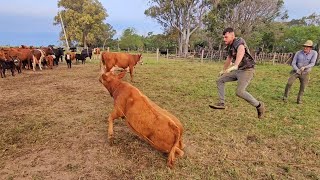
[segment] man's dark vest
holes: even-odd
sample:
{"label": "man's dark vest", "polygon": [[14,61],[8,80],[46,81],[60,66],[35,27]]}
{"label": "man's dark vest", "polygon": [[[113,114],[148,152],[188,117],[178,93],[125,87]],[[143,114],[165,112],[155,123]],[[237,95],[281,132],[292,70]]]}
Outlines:
{"label": "man's dark vest", "polygon": [[236,59],[237,51],[237,50],[240,45],[244,45],[245,49],[245,54],[243,58],[238,67],[239,70],[242,70],[250,68],[254,68],[255,64],[256,64],[254,59],[251,55],[244,39],[239,37],[235,38],[235,39],[232,44],[227,46],[228,55],[232,57],[232,63],[234,63]]}

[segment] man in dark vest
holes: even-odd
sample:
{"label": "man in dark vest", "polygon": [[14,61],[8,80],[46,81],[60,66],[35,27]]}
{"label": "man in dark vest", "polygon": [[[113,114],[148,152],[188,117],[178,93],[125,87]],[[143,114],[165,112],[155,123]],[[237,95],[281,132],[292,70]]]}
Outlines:
{"label": "man in dark vest", "polygon": [[251,55],[244,39],[235,36],[234,30],[231,28],[226,28],[223,33],[223,37],[224,41],[227,46],[228,55],[226,60],[224,64],[223,70],[219,73],[220,77],[218,78],[217,83],[219,98],[219,103],[212,105],[208,106],[214,109],[225,109],[225,82],[236,81],[238,82],[237,86],[236,95],[241,98],[242,98],[248,102],[257,109],[258,118],[263,118],[265,111],[264,103],[257,100],[250,94],[246,90],[246,89],[254,75],[254,71],[255,62]]}

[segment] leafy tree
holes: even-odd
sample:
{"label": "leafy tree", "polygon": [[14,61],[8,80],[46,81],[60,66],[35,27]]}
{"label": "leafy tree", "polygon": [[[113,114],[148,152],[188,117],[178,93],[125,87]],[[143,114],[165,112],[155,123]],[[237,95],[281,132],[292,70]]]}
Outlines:
{"label": "leafy tree", "polygon": [[311,25],[319,26],[320,24],[320,15],[316,14],[317,13],[312,13],[311,15],[304,17],[303,17],[300,19],[295,19],[291,20],[288,24],[290,26],[313,26]]}
{"label": "leafy tree", "polygon": [[[63,9],[60,11],[63,21],[65,27],[68,40],[71,44],[80,44],[86,47],[89,44],[100,44],[107,38],[112,37],[115,33],[111,26],[103,22],[108,16],[107,12],[102,5],[98,0],[76,0],[78,1],[70,0],[58,0],[58,7]],[[60,19],[59,14],[54,17],[54,25],[61,24]],[[63,39],[63,37],[60,38]]]}
{"label": "leafy tree", "polygon": [[126,29],[125,29],[120,38],[120,40],[119,45],[121,49],[127,49],[129,48],[135,50],[142,50],[144,45],[142,36],[136,34],[136,30],[133,28],[128,28]]}
{"label": "leafy tree", "polygon": [[307,40],[312,40],[315,44],[319,44],[320,42],[320,27],[318,26],[294,26],[289,28],[285,31],[284,38],[283,49],[284,47],[286,51],[290,52],[294,52],[300,49],[301,49],[301,45]]}
{"label": "leafy tree", "polygon": [[201,27],[202,21],[204,16],[208,9],[208,4],[207,0],[174,0],[176,1],[170,0],[150,0],[151,7],[145,11],[145,14],[155,19],[168,31],[172,31],[173,29],[177,30],[179,34],[178,39],[179,51],[179,55],[186,56],[188,52],[189,43],[190,37],[197,29]]}
{"label": "leafy tree", "polygon": [[[283,0],[267,0],[263,1],[259,0],[221,0],[217,2],[213,2],[215,8],[212,8],[209,14],[207,15],[205,23],[208,31],[210,32],[211,37],[220,37],[218,38],[212,38],[217,40],[216,45],[221,41],[221,34],[224,28],[228,27],[232,27],[235,29],[237,36],[241,36],[245,38],[251,47],[250,43],[255,46],[259,45],[264,35],[260,33],[257,30],[261,29],[279,17],[283,19],[287,18],[287,12],[282,10],[283,4]],[[253,37],[257,39],[251,38]]]}

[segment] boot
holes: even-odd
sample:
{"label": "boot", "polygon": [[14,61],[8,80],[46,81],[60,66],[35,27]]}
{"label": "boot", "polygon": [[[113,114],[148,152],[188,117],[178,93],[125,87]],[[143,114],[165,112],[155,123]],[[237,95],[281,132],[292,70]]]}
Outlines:
{"label": "boot", "polygon": [[265,107],[263,102],[259,102],[261,103],[256,107],[258,115],[258,118],[261,119],[264,117],[265,111]]}
{"label": "boot", "polygon": [[213,105],[209,105],[210,108],[217,109],[225,109],[225,107],[224,103],[217,103]]}

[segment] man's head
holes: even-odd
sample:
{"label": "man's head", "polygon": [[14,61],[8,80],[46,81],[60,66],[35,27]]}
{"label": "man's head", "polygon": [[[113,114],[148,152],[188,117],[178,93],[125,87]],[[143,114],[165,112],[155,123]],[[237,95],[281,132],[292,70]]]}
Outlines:
{"label": "man's head", "polygon": [[311,40],[307,40],[303,45],[303,49],[304,53],[308,53],[312,50],[313,46],[313,42]]}
{"label": "man's head", "polygon": [[235,34],[233,28],[227,27],[229,28],[226,28],[223,32],[223,39],[225,44],[227,45],[231,45],[233,42],[235,38]]}

